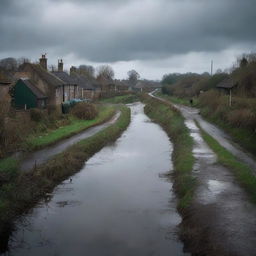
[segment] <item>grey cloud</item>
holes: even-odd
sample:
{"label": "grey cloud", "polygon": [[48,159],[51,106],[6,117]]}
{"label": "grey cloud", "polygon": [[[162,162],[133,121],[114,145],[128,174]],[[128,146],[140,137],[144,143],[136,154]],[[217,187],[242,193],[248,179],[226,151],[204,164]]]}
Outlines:
{"label": "grey cloud", "polygon": [[[192,52],[220,51],[239,44],[253,45],[256,41],[256,34],[253,29],[256,18],[256,1],[252,0],[218,0],[214,1],[206,0],[141,0],[139,6],[136,0],[125,1],[121,0],[111,0],[107,1],[101,0],[94,1],[90,0],[67,0],[63,1],[57,0],[45,0],[43,4],[38,1],[26,0],[1,0],[0,31],[1,36],[0,47],[0,53],[33,49],[41,52],[45,49],[51,49],[61,56],[69,53],[73,53],[80,58],[88,59],[95,62],[109,62],[131,60],[145,60]],[[65,3],[71,4],[70,9],[60,9],[59,13],[55,11],[51,15],[52,7],[57,8]],[[74,13],[78,17],[69,16],[69,11]],[[56,14],[51,17],[52,21],[45,17]]]}

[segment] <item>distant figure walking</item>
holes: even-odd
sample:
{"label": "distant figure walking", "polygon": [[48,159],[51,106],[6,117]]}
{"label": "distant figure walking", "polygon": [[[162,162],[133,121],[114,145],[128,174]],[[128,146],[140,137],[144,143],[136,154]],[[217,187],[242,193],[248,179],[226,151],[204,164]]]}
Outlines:
{"label": "distant figure walking", "polygon": [[190,104],[192,107],[193,103],[193,99],[190,99]]}

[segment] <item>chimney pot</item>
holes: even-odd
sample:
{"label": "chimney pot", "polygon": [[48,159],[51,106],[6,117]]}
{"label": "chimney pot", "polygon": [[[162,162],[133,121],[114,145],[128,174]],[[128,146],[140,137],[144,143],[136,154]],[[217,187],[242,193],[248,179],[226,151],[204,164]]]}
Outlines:
{"label": "chimney pot", "polygon": [[45,69],[46,71],[47,69],[47,61],[46,54],[42,54],[42,56],[39,60],[41,67]]}
{"label": "chimney pot", "polygon": [[59,72],[63,72],[63,62],[61,58],[59,61],[58,59],[58,70]]}

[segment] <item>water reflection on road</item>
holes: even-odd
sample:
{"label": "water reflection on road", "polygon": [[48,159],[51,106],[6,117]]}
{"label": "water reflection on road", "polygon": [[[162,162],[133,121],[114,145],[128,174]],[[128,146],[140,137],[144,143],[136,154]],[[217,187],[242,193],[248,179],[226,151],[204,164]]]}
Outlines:
{"label": "water reflection on road", "polygon": [[163,130],[147,118],[143,112],[143,105],[138,103],[131,105],[132,121],[129,127],[118,140],[115,144],[106,147],[92,157],[80,172],[72,178],[72,182],[66,181],[55,189],[52,199],[47,203],[43,202],[27,216],[25,224],[18,223],[18,227],[10,243],[11,251],[10,255],[41,255],[54,256],[58,255],[67,256],[98,255],[102,256],[127,255],[187,255],[182,252],[183,245],[178,239],[176,233],[180,218],[176,211],[175,198],[171,189],[172,185],[164,174],[171,170],[171,154],[172,146]]}

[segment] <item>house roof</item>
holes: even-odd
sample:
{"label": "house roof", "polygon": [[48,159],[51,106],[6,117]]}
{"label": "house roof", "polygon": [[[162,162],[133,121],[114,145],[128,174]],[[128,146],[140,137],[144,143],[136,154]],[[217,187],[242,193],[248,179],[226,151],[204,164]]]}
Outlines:
{"label": "house roof", "polygon": [[233,80],[229,78],[228,78],[222,81],[218,84],[217,85],[216,87],[218,88],[231,89],[237,85],[233,82]]}
{"label": "house roof", "polygon": [[12,81],[6,76],[7,75],[3,73],[5,72],[0,72],[0,85],[8,85],[12,83]]}
{"label": "house roof", "polygon": [[94,90],[96,86],[97,88],[97,83],[94,79],[90,79],[84,76],[77,74],[72,74],[71,77],[76,83],[79,87],[84,89],[93,90]]}
{"label": "house roof", "polygon": [[128,89],[129,85],[128,85],[123,81],[119,80],[115,79],[117,80],[114,80],[115,85],[119,87],[127,87]]}
{"label": "house roof", "polygon": [[34,86],[32,81],[29,79],[20,79],[32,92],[38,99],[44,99],[48,97],[44,95],[38,88]]}
{"label": "house roof", "polygon": [[138,81],[136,85],[135,84],[134,88],[157,88],[161,87],[160,83],[159,82],[144,80],[140,81]]}
{"label": "house roof", "polygon": [[20,79],[24,79],[29,78],[29,73],[27,72],[17,72],[14,74],[14,78],[16,81]]}
{"label": "house roof", "polygon": [[31,69],[33,73],[34,72],[43,80],[49,85],[53,87],[57,87],[61,86],[66,83],[53,74],[44,69],[38,64],[24,63],[21,67],[21,71],[30,71],[27,69]]}
{"label": "house roof", "polygon": [[52,74],[53,74],[57,77],[63,81],[67,84],[73,85],[77,84],[77,82],[75,78],[71,76],[67,73],[63,71],[53,71]]}
{"label": "house roof", "polygon": [[107,86],[115,85],[115,81],[111,78],[106,78],[105,76],[101,76],[97,78],[98,85],[99,84]]}
{"label": "house roof", "polygon": [[146,83],[142,82],[144,81],[138,81],[140,82],[136,82],[138,83],[133,87],[138,89],[142,88],[146,88],[147,87]]}

